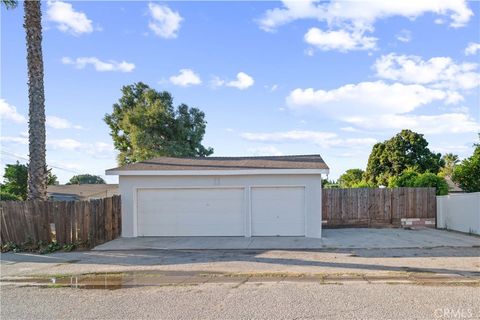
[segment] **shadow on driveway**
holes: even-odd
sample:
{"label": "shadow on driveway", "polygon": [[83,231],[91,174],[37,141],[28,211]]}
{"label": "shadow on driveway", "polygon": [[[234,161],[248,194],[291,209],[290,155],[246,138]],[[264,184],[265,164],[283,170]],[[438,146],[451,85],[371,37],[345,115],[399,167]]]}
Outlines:
{"label": "shadow on driveway", "polygon": [[[410,267],[405,263],[404,258],[452,257],[480,257],[480,248],[433,248],[431,249],[392,249],[330,250],[299,251],[291,250],[147,250],[121,251],[108,251],[60,252],[48,255],[6,253],[1,255],[2,264],[7,265],[22,263],[70,264],[106,265],[119,266],[169,266],[189,264],[200,264],[232,262],[259,263],[283,266],[305,266],[323,268],[333,268],[348,269],[355,273],[364,270],[377,271],[435,273],[480,276],[480,270],[463,270],[434,267]],[[364,259],[355,263],[356,258],[385,258],[396,259],[395,265],[386,265],[374,260],[370,263],[365,263]],[[343,260],[347,257],[348,262],[342,261],[331,261],[334,254],[342,255]],[[321,255],[328,253],[328,257]]]}

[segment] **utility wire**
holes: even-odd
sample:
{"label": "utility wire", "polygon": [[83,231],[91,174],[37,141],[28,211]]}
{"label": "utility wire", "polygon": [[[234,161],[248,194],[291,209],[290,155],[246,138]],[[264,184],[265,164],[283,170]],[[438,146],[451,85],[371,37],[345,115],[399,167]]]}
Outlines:
{"label": "utility wire", "polygon": [[[9,152],[4,150],[0,150],[0,154],[1,153],[14,158],[28,161],[29,159],[25,157],[20,156],[14,153]],[[49,167],[77,174],[82,174],[82,173],[75,170],[69,169],[64,168],[52,165],[48,165]]]}

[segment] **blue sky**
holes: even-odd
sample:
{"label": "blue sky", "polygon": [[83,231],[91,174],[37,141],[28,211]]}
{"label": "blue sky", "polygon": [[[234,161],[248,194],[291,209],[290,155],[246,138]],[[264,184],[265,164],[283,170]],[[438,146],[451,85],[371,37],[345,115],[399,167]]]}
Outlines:
{"label": "blue sky", "polygon": [[[116,155],[107,127],[102,120],[119,98],[121,86],[141,81],[156,89],[172,92],[176,104],[184,103],[204,111],[208,122],[204,145],[213,147],[217,156],[300,154],[320,153],[331,168],[330,178],[336,178],[348,168],[364,168],[373,143],[387,139],[405,127],[424,134],[434,151],[458,153],[462,158],[469,156],[480,129],[480,35],[480,2],[452,1],[411,1],[397,2],[376,0],[368,2],[339,1],[247,2],[142,2],[88,1],[42,2],[44,33],[43,51],[44,55],[47,126],[47,162],[63,184],[75,173],[104,174],[104,170],[115,166]],[[18,159],[23,163],[28,154],[26,135],[28,110],[26,57],[23,24],[23,9],[21,5],[14,10],[1,9],[1,167]],[[117,178],[108,176],[107,181],[115,182]]]}

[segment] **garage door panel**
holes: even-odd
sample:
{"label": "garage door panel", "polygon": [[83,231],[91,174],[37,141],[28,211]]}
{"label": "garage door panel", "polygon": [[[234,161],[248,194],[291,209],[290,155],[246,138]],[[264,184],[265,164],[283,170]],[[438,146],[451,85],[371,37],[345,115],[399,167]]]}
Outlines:
{"label": "garage door panel", "polygon": [[252,187],[251,196],[252,236],[305,236],[305,187]]}
{"label": "garage door panel", "polygon": [[244,236],[244,188],[173,188],[171,189],[143,189],[138,191],[137,200],[138,205],[137,209],[138,235],[143,236]]}

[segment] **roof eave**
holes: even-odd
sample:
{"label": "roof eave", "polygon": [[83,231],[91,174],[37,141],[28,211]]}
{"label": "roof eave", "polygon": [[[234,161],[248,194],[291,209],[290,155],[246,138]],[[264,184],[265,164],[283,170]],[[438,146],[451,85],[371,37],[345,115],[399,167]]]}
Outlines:
{"label": "roof eave", "polygon": [[329,174],[329,168],[321,169],[300,169],[249,169],[227,170],[118,170],[114,169],[106,170],[105,174],[108,175],[131,176],[196,176],[219,175],[269,175],[278,174],[282,175],[301,174]]}

